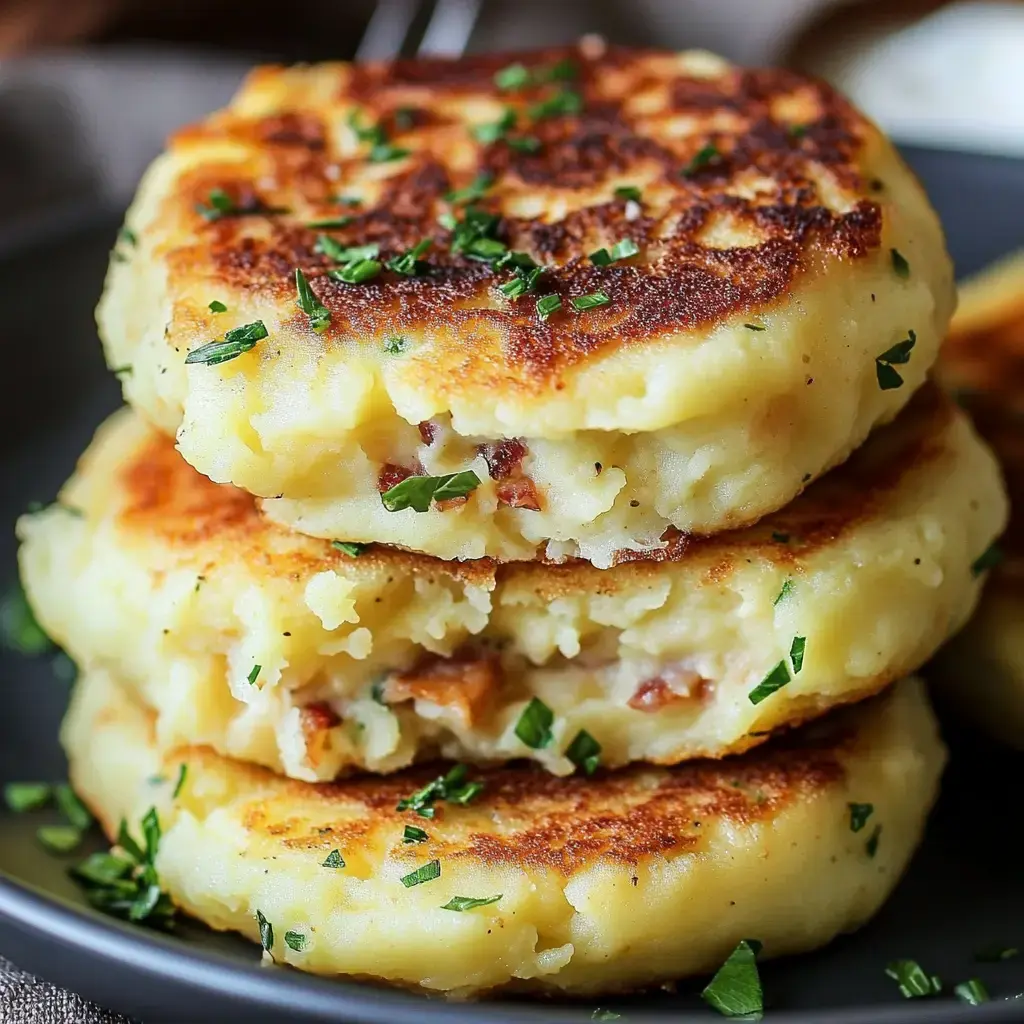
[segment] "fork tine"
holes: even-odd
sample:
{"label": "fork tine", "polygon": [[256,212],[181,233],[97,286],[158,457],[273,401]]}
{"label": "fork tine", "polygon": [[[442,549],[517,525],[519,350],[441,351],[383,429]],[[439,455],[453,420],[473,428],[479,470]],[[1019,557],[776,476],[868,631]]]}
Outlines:
{"label": "fork tine", "polygon": [[420,6],[419,0],[379,0],[372,15],[356,52],[356,60],[361,61],[382,60],[393,59],[401,55],[403,48]]}
{"label": "fork tine", "polygon": [[464,51],[470,38],[479,14],[481,4],[480,0],[438,0],[418,50],[419,56],[460,56]]}

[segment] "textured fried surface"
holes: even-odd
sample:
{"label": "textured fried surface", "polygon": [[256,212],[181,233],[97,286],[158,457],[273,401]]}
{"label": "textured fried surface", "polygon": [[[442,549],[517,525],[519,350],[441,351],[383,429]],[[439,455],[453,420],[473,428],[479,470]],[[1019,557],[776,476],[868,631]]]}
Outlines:
{"label": "textured fried surface", "polygon": [[[394,809],[397,801],[431,779],[439,769],[323,786],[292,782],[191,747],[159,756],[150,718],[100,671],[80,680],[63,734],[75,787],[112,835],[121,816],[135,821],[155,802],[164,832],[157,863],[163,883],[183,908],[216,928],[239,930],[255,940],[257,908],[274,925],[276,959],[317,973],[353,975],[466,996],[507,986],[593,994],[638,987],[714,969],[741,938],[759,937],[767,957],[807,950],[867,921],[895,884],[918,840],[946,757],[921,686],[915,681],[736,760],[696,763],[672,770],[644,768],[582,779],[558,779],[527,767],[476,773],[484,792],[466,807],[439,804],[433,821]],[[498,903],[461,914],[439,909],[454,896],[498,896]],[[400,878],[436,858],[441,877],[407,889]],[[186,782],[177,800],[147,778],[177,778],[180,763],[188,763]],[[874,805],[866,829],[850,829],[850,802]],[[306,951],[294,953],[281,940],[287,929],[307,936]],[[404,825],[424,828],[427,842],[403,844]],[[343,870],[320,866],[333,849],[346,861]],[[866,845],[876,826],[882,826],[873,858]]]}
{"label": "textured fried surface", "polygon": [[[179,440],[186,458],[211,478],[284,500],[274,514],[315,535],[394,543],[446,557],[529,557],[543,541],[606,565],[614,548],[651,546],[668,526],[708,532],[746,523],[780,506],[894,413],[923,379],[952,310],[952,279],[938,224],[920,188],[876,129],[826,86],[783,71],[746,71],[707,55],[582,47],[523,56],[535,77],[568,62],[573,78],[501,92],[493,76],[514,57],[256,71],[229,108],[178,134],[147,176],[128,219],[139,243],[113,264],[99,318],[112,365],[133,367],[122,376],[128,399]],[[452,250],[452,234],[437,218],[465,207],[444,197],[484,175],[490,181],[476,205],[499,218],[493,234],[545,266],[535,293],[508,300],[497,289],[512,273]],[[436,474],[473,465],[485,483],[463,506],[424,513],[383,511],[375,487],[383,465]],[[376,244],[384,263],[428,238],[422,274],[407,276],[388,269],[365,284],[344,284],[327,273],[339,264],[316,249],[322,231],[342,246]],[[506,500],[478,453],[479,444],[517,436],[526,442],[524,469],[538,495],[529,507]],[[184,366],[184,355],[227,330],[260,319],[270,332],[252,351],[219,366]],[[918,341],[902,388],[882,392],[875,378],[875,357],[913,330]],[[296,306],[297,266],[331,319],[322,335]],[[534,140],[532,152],[473,135],[508,112],[518,120],[510,138]],[[378,124],[405,156],[380,163],[348,119],[363,132]],[[623,240],[635,242],[640,254],[602,268],[588,254]],[[203,218],[215,190],[222,190],[239,215]],[[535,107],[569,94],[581,109],[541,117]],[[611,302],[579,314],[569,300],[600,290]],[[541,321],[534,302],[548,293],[562,298],[563,310]],[[893,272],[893,247],[911,262],[909,278]],[[614,194],[623,185],[640,189],[640,202]],[[436,439],[426,443],[416,428],[432,422]],[[330,230],[308,226],[326,218],[346,222]]]}
{"label": "textured fried surface", "polygon": [[941,354],[940,368],[944,380],[954,389],[1002,464],[1011,504],[1011,517],[1007,531],[999,541],[1003,559],[995,565],[978,608],[969,625],[943,652],[934,669],[945,680],[947,694],[971,717],[1004,742],[1024,748],[1024,638],[1020,625],[1024,618],[1024,346],[1024,252],[997,263],[962,286],[962,303]]}
{"label": "textured fried surface", "polygon": [[[376,545],[354,558],[325,542],[290,533],[262,518],[250,496],[201,477],[177,456],[171,443],[125,411],[104,427],[61,497],[63,505],[21,521],[21,561],[27,592],[44,627],[83,665],[108,665],[156,711],[161,744],[199,742],[305,779],[328,779],[355,766],[384,772],[435,754],[486,762],[532,757],[559,774],[574,770],[564,753],[580,728],[597,738],[607,766],[645,759],[665,763],[737,751],[761,742],[768,730],[812,717],[835,704],[857,700],[918,667],[970,614],[979,588],[969,568],[1003,527],[1006,506],[994,461],[952,402],[928,386],[898,419],[790,506],[755,527],[698,541],[680,536],[654,559],[625,561],[604,572],[586,563],[448,563]],[[807,646],[802,667],[788,685],[755,707],[747,696],[800,636]],[[515,725],[531,697],[540,697],[554,712],[553,742],[534,751],[517,738]]]}

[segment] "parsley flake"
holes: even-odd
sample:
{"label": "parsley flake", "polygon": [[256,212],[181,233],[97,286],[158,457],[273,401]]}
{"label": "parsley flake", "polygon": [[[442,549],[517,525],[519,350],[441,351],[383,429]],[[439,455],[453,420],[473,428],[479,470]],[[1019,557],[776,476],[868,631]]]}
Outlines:
{"label": "parsley flake", "polygon": [[315,220],[308,222],[306,226],[310,229],[327,230],[334,230],[343,228],[349,225],[355,219],[351,216],[343,216],[339,218],[330,218]]}
{"label": "parsley flake", "polygon": [[772,694],[786,685],[792,680],[785,659],[775,665],[755,688],[749,692],[748,698],[752,704],[756,705],[760,703]]}
{"label": "parsley flake", "polygon": [[744,327],[748,330],[756,332],[762,332],[767,329],[765,326],[753,323],[744,323]]}
{"label": "parsley flake", "polygon": [[237,215],[243,212],[235,203],[228,193],[218,187],[211,190],[208,195],[206,204],[197,204],[195,209],[203,218],[211,222],[218,220],[223,217]]}
{"label": "parsley flake", "polygon": [[474,126],[471,131],[474,138],[482,144],[487,145],[504,139],[507,134],[516,127],[518,118],[514,108],[508,107],[497,121],[484,123]]}
{"label": "parsley flake", "polygon": [[795,636],[792,642],[790,652],[790,659],[792,663],[794,675],[799,674],[802,668],[806,643],[806,637]]}
{"label": "parsley flake", "polygon": [[977,1006],[990,1000],[989,994],[983,983],[978,979],[972,979],[958,984],[954,988],[954,993],[959,1000],[969,1005]]}
{"label": "parsley flake", "polygon": [[323,333],[328,328],[330,321],[330,312],[317,298],[312,290],[304,273],[300,268],[295,268],[295,277],[297,292],[297,306],[309,317],[310,327],[317,333]]}
{"label": "parsley flake", "polygon": [[1000,962],[1014,958],[1020,954],[1020,950],[1016,947],[1008,946],[992,946],[979,951],[975,953],[974,958],[977,962],[993,963]]}
{"label": "parsley flake", "polygon": [[682,175],[688,178],[693,176],[699,171],[719,161],[721,157],[720,152],[714,144],[709,143],[702,147],[694,156],[683,170]]}
{"label": "parsley flake", "polygon": [[474,471],[467,470],[456,473],[439,476],[410,476],[383,493],[381,497],[384,507],[391,512],[401,511],[409,508],[421,513],[428,511],[433,500],[438,502],[469,496],[480,484],[480,479]]}
{"label": "parsley flake", "polygon": [[262,666],[258,664],[255,664],[248,675],[247,679],[250,685],[255,685],[261,671]]}
{"label": "parsley flake", "polygon": [[425,842],[429,839],[427,832],[421,828],[411,825],[405,825],[403,833],[403,844],[409,844]]}
{"label": "parsley flake", "polygon": [[882,829],[882,825],[876,825],[871,835],[865,843],[865,850],[869,858],[874,858],[877,853]]}
{"label": "parsley flake", "polygon": [[273,926],[264,915],[261,910],[257,909],[256,915],[261,945],[264,950],[268,953],[272,953],[275,939]]}
{"label": "parsley flake", "polygon": [[445,196],[445,201],[454,205],[475,202],[481,199],[493,183],[493,176],[486,172],[480,174],[468,185],[460,189],[449,191]]}
{"label": "parsley flake", "polygon": [[579,114],[583,109],[583,98],[577,91],[569,89],[563,89],[554,95],[529,107],[528,114],[532,120],[540,120],[552,117]]}
{"label": "parsley flake", "polygon": [[855,833],[861,831],[875,810],[873,804],[867,803],[854,803],[850,802],[848,806],[850,814],[850,830]]}
{"label": "parsley flake", "polygon": [[337,869],[344,868],[346,864],[339,850],[335,849],[330,852],[320,866]]}
{"label": "parsley flake", "polygon": [[285,944],[294,951],[298,952],[302,952],[306,949],[307,943],[307,936],[301,932],[288,930],[284,936]]}
{"label": "parsley flake", "polygon": [[880,390],[889,390],[896,389],[902,386],[904,382],[902,377],[895,368],[896,365],[904,365],[909,362],[911,353],[916,343],[916,333],[912,330],[908,330],[908,338],[895,344],[876,358],[876,376]]}
{"label": "parsley flake", "polygon": [[642,201],[642,192],[639,187],[630,185],[620,186],[615,188],[613,193],[616,198],[638,202]]}
{"label": "parsley flake", "polygon": [[415,276],[424,272],[428,269],[428,263],[419,259],[432,245],[432,240],[428,238],[422,240],[415,246],[402,254],[387,261],[386,266],[393,271],[404,276]]}
{"label": "parsley flake", "polygon": [[382,264],[378,261],[373,259],[364,259],[351,262],[339,270],[328,271],[328,275],[333,279],[349,284],[360,284],[379,275],[383,268]]}
{"label": "parsley flake", "polygon": [[561,297],[555,294],[550,294],[544,296],[537,300],[536,305],[536,312],[539,319],[546,322],[553,313],[561,309],[562,305]]}
{"label": "parsley flake", "polygon": [[625,238],[615,243],[610,249],[602,248],[590,254],[589,258],[594,265],[603,267],[615,262],[637,255],[640,249],[632,239]]}
{"label": "parsley flake", "polygon": [[21,586],[16,583],[0,602],[0,646],[26,656],[36,656],[49,651],[53,645],[49,637],[38,623]]}
{"label": "parsley flake", "polygon": [[518,152],[529,153],[533,153],[540,149],[541,145],[540,139],[535,136],[529,135],[521,135],[517,136],[506,136],[504,140],[508,147]]}
{"label": "parsley flake", "polygon": [[233,329],[225,333],[223,340],[211,342],[189,352],[185,359],[185,364],[201,364],[209,366],[217,365],[233,359],[254,348],[257,342],[268,337],[268,330],[261,319],[252,323]]}
{"label": "parsley flake", "polygon": [[599,765],[602,747],[587,730],[580,730],[565,751],[565,755],[577,768],[581,768],[588,776],[593,775]]}
{"label": "parsley flake", "polygon": [[795,583],[791,578],[787,578],[783,583],[779,592],[773,602],[773,606],[777,606],[791,595],[795,588]]}
{"label": "parsley flake", "polygon": [[58,808],[70,825],[81,831],[88,830],[92,825],[94,820],[92,814],[75,793],[71,786],[66,783],[60,783],[54,789],[54,798]]}
{"label": "parsley flake", "polygon": [[43,808],[49,801],[52,794],[52,787],[46,783],[20,782],[11,782],[4,786],[4,798],[7,808],[15,813],[23,813]]}
{"label": "parsley flake", "polygon": [[759,1021],[763,1015],[763,993],[756,962],[756,958],[762,947],[758,940],[741,940],[702,992],[702,998],[710,1006],[725,1017]]}
{"label": "parsley flake", "polygon": [[554,722],[554,713],[545,703],[535,696],[530,701],[519,717],[514,730],[516,736],[527,746],[533,749],[540,749],[549,745],[554,737],[551,728]]}
{"label": "parsley flake", "polygon": [[543,267],[537,264],[529,254],[521,252],[507,252],[495,265],[495,269],[503,269],[510,266],[514,274],[513,279],[498,286],[499,292],[509,299],[516,299],[534,290],[539,278],[543,271]]}
{"label": "parsley flake", "polygon": [[940,994],[942,990],[942,983],[937,976],[927,974],[915,960],[897,960],[888,964],[885,970],[886,975],[896,981],[901,995],[905,998],[921,998]]}
{"label": "parsley flake", "polygon": [[508,251],[507,245],[495,237],[501,220],[496,216],[473,207],[467,207],[461,220],[445,219],[444,223],[452,232],[450,247],[453,254],[464,253],[467,257],[485,262],[494,262],[502,259]]}
{"label": "parsley flake", "polygon": [[495,73],[493,80],[498,89],[505,91],[511,91],[524,88],[533,82],[530,70],[524,65],[520,63],[514,63],[501,69]]}
{"label": "parsley flake", "polygon": [[431,819],[435,816],[434,804],[438,801],[445,801],[465,806],[479,795],[484,787],[482,781],[467,782],[468,769],[463,763],[454,766],[444,775],[437,778],[410,796],[399,801],[395,810],[402,811],[410,810],[424,818]]}
{"label": "parsley flake", "polygon": [[172,799],[177,799],[180,795],[186,782],[188,766],[187,763],[181,763],[172,794]]}
{"label": "parsley flake", "polygon": [[897,249],[893,248],[890,250],[893,269],[897,276],[904,279],[910,278],[910,267],[909,262]]}
{"label": "parsley flake", "polygon": [[335,540],[331,542],[331,546],[337,550],[339,550],[352,557],[358,557],[370,546],[367,544]]}
{"label": "parsley flake", "polygon": [[571,298],[570,301],[576,311],[580,312],[606,305],[611,301],[609,296],[601,290],[584,296]]}
{"label": "parsley flake", "polygon": [[976,578],[999,564],[1003,561],[1004,555],[1000,547],[996,543],[992,543],[972,564],[971,569],[972,576]]}
{"label": "parsley flake", "polygon": [[220,313],[227,312],[228,307],[222,302],[218,300],[214,300],[209,303],[208,307],[211,313]]}
{"label": "parsley flake", "polygon": [[57,854],[66,854],[71,852],[79,846],[82,840],[82,831],[73,825],[47,825],[37,829],[36,836],[41,845],[50,852]]}
{"label": "parsley flake", "polygon": [[364,260],[374,260],[379,254],[379,245],[375,243],[353,246],[345,246],[329,236],[320,234],[314,248],[315,252],[325,255],[334,262],[347,264]]}
{"label": "parsley flake", "polygon": [[449,901],[439,909],[458,912],[462,912],[489,905],[496,903],[502,898],[502,893],[494,896],[483,898],[475,898],[459,896],[452,897]]}
{"label": "parsley flake", "polygon": [[400,354],[408,347],[408,339],[401,336],[389,336],[384,342],[383,346],[385,351],[390,354]]}
{"label": "parsley flake", "polygon": [[439,860],[435,859],[423,865],[400,879],[404,887],[408,888],[434,880],[440,877],[441,873],[441,868]]}
{"label": "parsley flake", "polygon": [[125,243],[126,245],[134,247],[138,244],[138,238],[135,232],[126,225],[120,228],[117,236],[118,240]]}

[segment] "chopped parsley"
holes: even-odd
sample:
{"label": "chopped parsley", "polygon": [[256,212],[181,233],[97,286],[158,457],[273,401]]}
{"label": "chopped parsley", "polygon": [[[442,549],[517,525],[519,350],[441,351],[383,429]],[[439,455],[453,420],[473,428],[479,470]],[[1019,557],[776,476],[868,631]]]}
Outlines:
{"label": "chopped parsley", "polygon": [[507,134],[517,126],[517,114],[513,108],[507,108],[497,121],[484,123],[472,127],[472,135],[480,143],[486,145],[504,139]]}
{"label": "chopped parsley", "polygon": [[937,976],[927,974],[915,960],[897,960],[888,964],[885,970],[886,975],[896,981],[902,996],[907,999],[927,997],[940,994],[942,990],[942,983]]}
{"label": "chopped parsley", "polygon": [[211,366],[231,360],[254,348],[257,342],[268,337],[268,330],[261,319],[252,323],[233,329],[225,333],[223,340],[209,343],[189,352],[185,360],[186,364],[200,364]]}
{"label": "chopped parsley", "polygon": [[117,235],[118,241],[125,243],[126,245],[134,247],[138,244],[138,238],[135,232],[126,225],[122,225]]}
{"label": "chopped parsley", "polygon": [[530,701],[519,717],[514,730],[516,736],[527,746],[533,749],[540,749],[549,745],[554,737],[551,728],[554,722],[554,713],[545,703],[535,696]]}
{"label": "chopped parsley", "polygon": [[177,799],[180,795],[186,782],[188,766],[187,763],[181,763],[172,794],[172,799]]}
{"label": "chopped parsley", "polygon": [[531,135],[522,135],[518,136],[506,136],[504,140],[508,147],[518,152],[531,153],[535,152],[540,148],[541,144],[540,140],[536,137]]}
{"label": "chopped parsley", "polygon": [[4,800],[9,810],[16,813],[23,813],[39,809],[48,804],[52,795],[52,787],[46,783],[20,782],[11,782],[4,786]]}
{"label": "chopped parsley", "polygon": [[897,249],[893,248],[890,250],[893,269],[899,278],[907,279],[910,275],[910,265],[904,256],[897,250]]}
{"label": "chopped parsley", "polygon": [[471,203],[481,200],[493,183],[493,176],[486,172],[480,174],[468,185],[460,189],[449,191],[445,196],[445,201],[452,204]]}
{"label": "chopped parsley", "polygon": [[358,543],[335,540],[330,543],[332,547],[343,552],[352,557],[359,557],[370,545],[363,543]]}
{"label": "chopped parsley", "polygon": [[434,880],[440,877],[441,873],[441,868],[439,860],[435,859],[425,864],[401,878],[401,883],[408,888]]}
{"label": "chopped parsley", "polygon": [[799,674],[802,668],[806,643],[806,637],[795,636],[792,642],[790,652],[790,659],[792,663],[794,675]]}
{"label": "chopped parsley", "polygon": [[247,679],[250,685],[255,685],[256,682],[261,672],[262,666],[258,664],[255,664],[248,675]]}
{"label": "chopped parsley", "polygon": [[247,211],[237,205],[227,192],[219,188],[214,188],[209,193],[205,204],[197,204],[195,209],[203,218],[211,222],[218,220],[223,217],[239,215]]}
{"label": "chopped parsley", "polygon": [[419,843],[427,841],[429,837],[427,832],[421,828],[411,825],[405,825],[403,833],[403,843],[408,844]]}
{"label": "chopped parsley", "polygon": [[372,259],[355,260],[338,270],[329,271],[327,276],[348,284],[359,284],[378,276],[383,268],[379,261]]}
{"label": "chopped parsley", "polygon": [[902,377],[895,368],[896,365],[904,365],[909,362],[911,353],[916,343],[916,333],[912,330],[908,330],[908,338],[895,344],[876,358],[876,373],[878,384],[881,390],[891,390],[901,387],[904,382]]}
{"label": "chopped parsley", "polygon": [[626,238],[615,243],[611,248],[601,248],[590,254],[589,258],[594,265],[603,267],[615,262],[637,255],[641,249],[630,239]]}
{"label": "chopped parsley", "polygon": [[440,800],[465,806],[483,791],[483,782],[467,782],[468,769],[464,764],[458,764],[410,796],[399,801],[396,807],[398,811],[412,811],[424,818],[431,819],[435,816],[434,804]]}
{"label": "chopped parsley", "polygon": [[364,260],[373,260],[379,255],[379,245],[375,243],[353,246],[345,246],[329,236],[320,234],[313,251],[325,255],[334,262],[347,264]]}
{"label": "chopped parsley", "polygon": [[879,823],[875,827],[871,835],[866,842],[865,846],[865,850],[869,858],[874,858],[877,854],[880,838],[882,831],[882,827]]}
{"label": "chopped parsley", "polygon": [[575,310],[580,312],[606,305],[611,301],[608,295],[602,291],[598,291],[584,296],[571,298],[570,301]]}
{"label": "chopped parsley", "polygon": [[545,84],[550,82],[572,80],[578,76],[578,69],[574,61],[566,57],[550,67],[532,70],[517,62],[500,69],[494,76],[494,83],[501,91],[512,91],[524,89],[530,86]]}
{"label": "chopped parsley", "polygon": [[543,267],[537,264],[529,254],[521,252],[508,252],[500,260],[495,263],[495,269],[503,269],[510,266],[515,276],[509,281],[498,286],[498,290],[506,297],[510,299],[516,299],[534,290],[540,276],[543,271]]}
{"label": "chopped parsley", "polygon": [[312,290],[304,273],[300,268],[295,268],[295,277],[297,292],[297,305],[309,318],[310,326],[315,333],[324,333],[330,324],[330,312],[317,298]]}
{"label": "chopped parsley", "polygon": [[614,192],[614,196],[619,199],[628,200],[639,202],[642,200],[642,192],[640,187],[628,185],[615,188]]}
{"label": "chopped parsley", "polygon": [[54,647],[49,637],[38,623],[20,585],[15,584],[6,594],[0,602],[0,646],[26,656],[35,656],[45,653]]}
{"label": "chopped parsley", "polygon": [[461,221],[449,215],[438,219],[452,232],[450,247],[453,254],[464,253],[467,257],[486,262],[494,262],[503,258],[508,251],[507,245],[495,237],[500,221],[499,217],[473,207],[467,207]]}
{"label": "chopped parsley", "polygon": [[307,942],[307,938],[305,934],[301,932],[289,930],[285,933],[284,938],[285,944],[294,951],[299,952],[303,952],[306,948]]}
{"label": "chopped parsley", "polygon": [[496,903],[502,898],[502,893],[494,896],[483,898],[475,898],[460,896],[453,897],[444,905],[440,909],[458,912],[462,912],[489,905]]}
{"label": "chopped parsley", "polygon": [[588,776],[594,774],[600,762],[601,746],[587,730],[580,730],[565,751],[565,755],[577,768],[581,768]]}
{"label": "chopped parsley", "polygon": [[159,820],[155,808],[151,808],[142,819],[141,826],[143,841],[142,845],[131,836],[126,822],[122,819],[116,844],[109,852],[92,854],[70,871],[72,877],[81,884],[91,905],[104,912],[136,923],[144,922],[154,927],[169,927],[173,920],[175,909],[166,893],[162,891],[155,866],[155,861],[161,837]]}
{"label": "chopped parsley", "polygon": [[756,961],[762,946],[758,940],[741,940],[702,992],[702,998],[706,1003],[725,1017],[759,1021],[763,1015],[763,993]]}
{"label": "chopped parsley", "polygon": [[805,124],[795,124],[788,126],[787,133],[791,139],[798,140],[804,138],[807,134],[809,130],[809,126]]}
{"label": "chopped parsley", "polygon": [[854,803],[850,802],[848,806],[850,814],[850,830],[855,833],[861,831],[865,826],[874,811],[874,806],[869,803]]}
{"label": "chopped parsley", "polygon": [[498,89],[508,91],[523,89],[532,83],[533,77],[529,69],[521,63],[513,63],[496,72],[493,80]]}
{"label": "chopped parsley", "polygon": [[339,850],[335,849],[330,852],[320,866],[337,869],[344,868],[346,864]]}
{"label": "chopped parsley", "polygon": [[390,513],[411,508],[420,513],[428,511],[433,500],[438,502],[467,496],[477,488],[481,482],[475,471],[467,470],[456,473],[439,476],[411,476],[401,481],[381,495],[382,504]]}
{"label": "chopped parsley", "polygon": [[218,300],[212,300],[208,306],[211,313],[220,313],[227,312],[228,307],[222,302]]}
{"label": "chopped parsley", "polygon": [[977,577],[1001,563],[1004,557],[1002,550],[996,543],[993,543],[972,563],[971,568],[972,576]]}
{"label": "chopped parsley", "polygon": [[61,783],[54,787],[53,795],[58,808],[69,824],[80,831],[87,831],[92,825],[94,820],[92,814],[75,793],[71,786],[66,783]]}
{"label": "chopped parsley", "polygon": [[408,347],[408,339],[401,336],[391,336],[385,339],[383,347],[386,352],[390,354],[400,354]]}
{"label": "chopped parsley", "polygon": [[536,311],[538,318],[542,321],[547,321],[552,314],[561,309],[562,305],[561,297],[556,294],[550,294],[544,296],[537,300],[536,305]]}
{"label": "chopped parsley", "polygon": [[368,160],[373,163],[386,162],[402,158],[409,155],[409,150],[394,145],[388,141],[387,133],[383,125],[377,124],[364,127],[360,123],[360,113],[357,109],[349,114],[348,123],[359,141],[371,144]]}
{"label": "chopped parsley", "polygon": [[583,97],[573,89],[562,89],[553,96],[532,105],[528,108],[528,115],[533,120],[540,120],[552,117],[577,114],[583,110]]}
{"label": "chopped parsley", "polygon": [[36,835],[41,845],[50,852],[58,854],[66,854],[71,852],[79,846],[82,840],[82,831],[73,825],[48,825],[38,828]]}
{"label": "chopped parsley", "polygon": [[428,268],[428,263],[419,259],[432,245],[432,240],[428,238],[420,241],[417,245],[400,255],[389,260],[386,265],[390,269],[396,273],[406,276],[415,276],[425,272]]}
{"label": "chopped parsley", "polygon": [[765,326],[753,323],[744,323],[744,327],[748,330],[756,332],[762,332],[767,329]]}
{"label": "chopped parsley", "polygon": [[692,177],[700,170],[716,162],[721,158],[721,154],[714,144],[709,143],[702,147],[693,157],[681,173],[685,177]]}
{"label": "chopped parsley", "polygon": [[973,1006],[977,1006],[990,1000],[987,989],[979,979],[972,979],[958,984],[954,988],[954,993],[960,1001]]}
{"label": "chopped parsley", "polygon": [[355,219],[351,216],[343,216],[339,218],[330,218],[315,220],[308,222],[306,226],[310,229],[327,230],[334,230],[343,228],[349,225]]}
{"label": "chopped parsley", "polygon": [[275,941],[273,925],[264,915],[261,910],[257,909],[256,916],[258,927],[261,946],[265,952],[272,953]]}
{"label": "chopped parsley", "polygon": [[777,606],[791,595],[795,588],[795,582],[790,578],[784,579],[784,581],[778,594],[773,602],[773,606]]}
{"label": "chopped parsley", "polygon": [[1011,946],[992,946],[979,951],[975,954],[974,959],[979,962],[991,963],[1002,962],[1017,957],[1020,953],[1019,948]]}
{"label": "chopped parsley", "polygon": [[748,698],[752,704],[757,705],[772,694],[786,685],[792,680],[785,659],[775,665],[755,688],[749,692]]}

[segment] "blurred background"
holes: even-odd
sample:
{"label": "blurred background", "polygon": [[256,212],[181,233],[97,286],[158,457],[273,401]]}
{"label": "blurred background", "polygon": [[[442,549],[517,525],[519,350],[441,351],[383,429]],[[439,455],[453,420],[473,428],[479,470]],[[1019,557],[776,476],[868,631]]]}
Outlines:
{"label": "blurred background", "polygon": [[[350,58],[356,51],[378,6],[371,0],[307,0],[294,6],[239,0],[0,0],[0,252],[56,221],[63,230],[89,207],[124,208],[141,172],[171,129],[225,102],[248,66],[255,62]],[[454,31],[428,41],[436,51],[468,37],[468,50],[505,49],[574,40],[584,33],[598,33],[612,42],[712,49],[740,62],[785,64],[823,75],[844,89],[902,143],[1005,157],[1024,158],[1024,0],[942,2],[932,0],[574,0],[456,0]],[[413,19],[405,51],[414,52],[438,0],[393,0],[383,5]],[[363,50],[388,48],[387,25],[376,24]]]}

